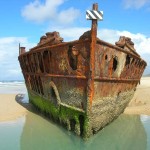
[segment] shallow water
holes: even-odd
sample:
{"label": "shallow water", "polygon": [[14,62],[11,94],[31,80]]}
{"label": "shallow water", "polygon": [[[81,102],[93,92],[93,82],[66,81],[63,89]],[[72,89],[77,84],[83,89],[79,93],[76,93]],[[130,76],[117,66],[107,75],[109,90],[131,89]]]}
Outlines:
{"label": "shallow water", "polygon": [[[80,137],[75,136],[72,132],[70,132],[58,125],[48,120],[41,116],[31,112],[30,111],[27,115],[16,120],[7,122],[0,122],[0,150],[150,150],[150,116],[140,115],[142,116],[136,115],[122,115],[116,120],[92,137],[87,141],[83,141]],[[25,86],[23,82],[0,82],[0,93],[12,93],[16,94],[21,93],[26,94],[23,102],[28,102],[28,99]]]}
{"label": "shallow water", "polygon": [[58,125],[46,119],[39,115],[29,112],[26,116],[18,119],[14,121],[6,122],[0,122],[0,150],[58,150],[100,150],[98,149],[105,150],[150,150],[150,117],[146,116],[130,115],[122,115],[116,120],[92,137],[87,141],[83,141],[80,137],[75,136],[72,132],[70,132]]}

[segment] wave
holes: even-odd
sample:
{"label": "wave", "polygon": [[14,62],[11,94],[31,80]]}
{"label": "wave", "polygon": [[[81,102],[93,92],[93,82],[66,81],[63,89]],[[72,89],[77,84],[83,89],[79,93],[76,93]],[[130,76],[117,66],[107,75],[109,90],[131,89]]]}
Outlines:
{"label": "wave", "polygon": [[9,93],[15,93],[15,94],[19,93],[23,93],[23,94],[27,92],[27,91],[24,81],[0,81],[0,93],[6,94],[7,93],[11,94]]}
{"label": "wave", "polygon": [[23,81],[0,81],[0,86],[20,86],[25,85],[25,82]]}

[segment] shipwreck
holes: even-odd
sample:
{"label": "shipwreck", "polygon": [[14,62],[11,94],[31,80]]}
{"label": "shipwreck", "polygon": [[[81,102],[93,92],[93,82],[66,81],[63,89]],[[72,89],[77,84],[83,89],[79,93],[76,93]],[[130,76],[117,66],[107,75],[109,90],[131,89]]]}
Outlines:
{"label": "shipwreck", "polygon": [[[98,10],[98,4],[93,4],[93,11],[87,11],[87,18],[92,20],[91,30],[84,33],[78,40],[69,42],[63,42],[63,38],[61,38],[58,32],[49,32],[40,38],[40,41],[37,45],[26,52],[25,47],[19,47],[19,57],[18,57],[29,96],[29,101],[34,105],[42,112],[48,116],[53,120],[64,126],[69,130],[73,131],[78,135],[84,138],[87,138],[96,133],[119,116],[124,110],[132,98],[136,89],[136,87],[139,82],[146,65],[146,63],[135,50],[134,45],[130,38],[123,36],[113,45],[97,38],[97,19],[102,19],[103,13]],[[95,13],[93,17],[91,13]]]}

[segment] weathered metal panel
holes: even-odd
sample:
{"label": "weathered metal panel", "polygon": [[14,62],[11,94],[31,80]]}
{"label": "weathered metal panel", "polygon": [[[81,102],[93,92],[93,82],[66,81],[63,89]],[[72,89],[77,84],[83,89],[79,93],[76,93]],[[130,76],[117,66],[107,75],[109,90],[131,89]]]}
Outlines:
{"label": "weathered metal panel", "polygon": [[118,50],[114,47],[112,47],[107,44],[103,43],[99,43],[96,48],[95,57],[96,61],[95,62],[95,77],[103,77],[110,78],[129,79],[137,79],[139,80],[141,76],[146,65],[146,63],[139,57],[133,55],[127,51],[120,51]]}

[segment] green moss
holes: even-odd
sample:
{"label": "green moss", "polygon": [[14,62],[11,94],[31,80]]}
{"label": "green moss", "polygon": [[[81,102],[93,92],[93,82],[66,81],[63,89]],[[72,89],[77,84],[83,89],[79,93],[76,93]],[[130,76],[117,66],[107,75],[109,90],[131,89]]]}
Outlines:
{"label": "green moss", "polygon": [[[80,132],[82,132],[82,136],[85,137],[89,136],[88,135],[87,132],[89,132],[89,120],[84,111],[82,111],[74,107],[68,106],[69,105],[60,104],[60,106],[56,106],[48,100],[31,92],[27,92],[29,93],[29,98],[31,103],[40,109],[40,111],[45,113],[51,116],[53,116],[54,120],[56,119],[57,120],[59,119],[61,123],[66,124],[67,129],[71,130],[70,123],[71,125],[71,120],[74,120],[75,124],[75,127],[74,132],[76,132],[76,134],[80,135]],[[81,123],[80,117],[81,115],[83,119],[84,117],[84,120],[81,125]],[[80,126],[83,126],[83,131],[80,131]]]}
{"label": "green moss", "polygon": [[80,115],[84,115],[84,113],[77,110],[72,107],[73,108],[69,107],[69,109],[67,106],[61,105],[60,108],[61,106],[60,111],[61,109],[60,114],[61,118],[65,120],[66,119],[73,119],[77,122],[75,123],[79,123],[79,119],[78,119]]}
{"label": "green moss", "polygon": [[90,137],[91,133],[90,122],[89,123],[89,119],[86,115],[83,127],[83,132],[84,130],[83,135],[83,136],[85,140],[89,137]]}
{"label": "green moss", "polygon": [[41,97],[30,92],[29,91],[29,96],[30,102],[41,110],[41,112],[45,112],[45,113],[53,115],[53,117],[58,117],[59,113],[59,108],[55,107],[54,104],[53,104],[49,101]]}

